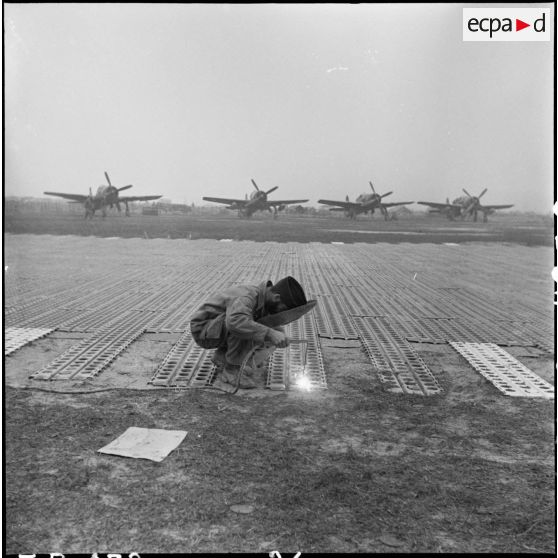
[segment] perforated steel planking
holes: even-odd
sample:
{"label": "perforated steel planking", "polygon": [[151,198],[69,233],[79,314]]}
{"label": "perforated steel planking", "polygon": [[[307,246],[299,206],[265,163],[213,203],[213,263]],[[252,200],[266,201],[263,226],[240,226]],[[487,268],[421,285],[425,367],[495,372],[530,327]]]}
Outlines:
{"label": "perforated steel planking", "polygon": [[554,387],[534,373],[511,355],[493,343],[475,343],[451,342],[450,345],[466,359],[471,365],[476,370],[493,384],[498,389],[506,395],[520,397],[531,397],[554,398]]}
{"label": "perforated steel planking", "polygon": [[352,317],[365,349],[387,391],[410,394],[425,395],[433,395],[441,392],[442,390],[438,382],[419,355],[413,349],[405,339],[401,337],[392,324],[383,318],[370,318]]}
{"label": "perforated steel planking", "polygon": [[456,341],[473,342],[490,342],[506,346],[534,346],[533,342],[516,328],[511,327],[505,322],[499,322],[490,324],[480,320],[452,319],[443,319],[418,318],[408,322],[417,324],[415,330],[405,335],[408,341],[416,342],[435,343]]}
{"label": "perforated steel planking", "polygon": [[35,328],[18,328],[10,327],[4,330],[4,355],[8,355],[27,344],[35,340],[45,336],[55,329]]}
{"label": "perforated steel planking", "polygon": [[207,387],[211,385],[216,368],[210,358],[212,352],[198,346],[193,339],[188,326],[188,329],[172,347],[158,367],[149,383],[158,386],[187,388],[188,387]]}
{"label": "perforated steel planking", "polygon": [[[349,316],[385,318],[384,323],[392,325],[399,338],[433,342],[493,342],[499,344],[534,345],[553,353],[552,316],[546,311],[544,293],[535,289],[519,301],[513,281],[501,285],[496,294],[493,288],[500,276],[533,276],[547,264],[527,251],[524,258],[515,256],[520,248],[502,247],[497,251],[480,246],[468,247],[464,268],[465,248],[434,245],[354,244],[335,246],[318,243],[281,243],[150,240],[151,251],[127,250],[136,240],[113,240],[124,248],[92,256],[87,267],[74,265],[70,273],[62,272],[58,261],[35,254],[30,269],[19,262],[18,275],[6,275],[5,326],[33,329],[52,328],[95,333],[124,312],[133,310],[150,331],[183,333],[187,327],[189,311],[202,301],[196,297],[232,284],[257,283],[267,278],[274,281],[287,274],[297,278],[313,298],[324,297],[321,313],[313,312],[316,329],[313,339],[319,343],[319,336],[353,335],[346,324],[351,323],[355,335],[360,335]],[[211,365],[207,353],[194,367],[200,371],[200,384]],[[301,348],[294,345],[285,354],[287,361],[302,358]],[[81,242],[85,239],[60,239],[56,246]],[[201,357],[192,345],[192,360]],[[69,246],[59,251],[61,256],[69,250]],[[281,352],[275,352],[278,363]]]}
{"label": "perforated steel planking", "polygon": [[317,326],[318,336],[334,339],[357,339],[358,336],[352,324],[345,308],[336,296],[332,295],[316,295],[312,294],[311,298],[317,300],[318,304],[314,310],[314,314]]}
{"label": "perforated steel planking", "polygon": [[[327,388],[324,366],[314,321],[311,314],[305,314],[301,319],[286,326],[285,330],[288,336],[295,339],[305,339],[307,344],[294,343],[285,349],[276,349],[270,358],[267,371],[266,387],[275,390],[286,390],[292,383],[292,379],[305,376],[309,387],[315,389]],[[150,381],[151,385],[182,388],[196,388],[211,387],[216,369],[211,359],[213,351],[201,348],[193,341],[189,328],[173,346],[159,366]]]}
{"label": "perforated steel planking", "polygon": [[283,349],[277,349],[273,352],[268,366],[267,387],[273,390],[285,390],[298,385],[301,379],[305,379],[305,386],[310,389],[327,389],[327,384],[323,361],[315,324],[312,313],[307,313],[301,319],[286,326],[285,331],[288,337],[296,340],[303,339],[303,343],[294,343]]}
{"label": "perforated steel planking", "polygon": [[30,378],[41,380],[87,379],[95,376],[123,351],[126,347],[142,334],[145,328],[141,314],[137,312],[129,312],[121,318],[108,323],[102,328],[78,344],[73,346],[49,364],[30,376]]}
{"label": "perforated steel planking", "polygon": [[185,332],[189,326],[190,317],[198,308],[209,295],[205,292],[194,291],[191,288],[187,293],[177,294],[165,304],[161,304],[158,311],[154,311],[146,327],[147,332]]}

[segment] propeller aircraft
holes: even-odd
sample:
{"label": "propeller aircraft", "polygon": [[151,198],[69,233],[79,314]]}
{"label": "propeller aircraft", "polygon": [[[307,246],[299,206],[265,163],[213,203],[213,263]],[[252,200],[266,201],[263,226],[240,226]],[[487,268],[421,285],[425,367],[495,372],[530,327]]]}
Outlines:
{"label": "propeller aircraft", "polygon": [[487,191],[486,187],[479,196],[472,196],[467,190],[463,188],[465,195],[457,198],[450,204],[448,198],[445,204],[430,202],[417,202],[418,204],[425,205],[431,208],[428,212],[438,212],[446,215],[448,219],[453,220],[460,216],[462,220],[471,216],[474,222],[477,222],[479,212],[483,213],[483,222],[488,222],[488,215],[492,214],[497,210],[511,208],[514,204],[500,205],[482,205],[480,199]]}
{"label": "propeller aircraft", "polygon": [[278,211],[283,210],[286,205],[300,203],[304,203],[309,201],[308,199],[288,200],[278,200],[268,201],[267,195],[279,188],[276,186],[266,191],[260,190],[254,179],[250,179],[255,189],[256,190],[244,199],[219,198],[215,197],[202,197],[203,200],[212,202],[228,204],[226,209],[237,210],[239,217],[243,217],[250,218],[255,211],[266,211],[273,212],[273,217],[277,218]]}
{"label": "propeller aircraft", "polygon": [[417,204],[424,205],[429,207],[428,213],[439,213],[446,216],[448,220],[454,220],[461,215],[461,213],[463,206],[457,203],[456,202],[462,198],[454,199],[454,203],[450,203],[449,198],[446,198],[446,203],[428,202],[424,202],[420,201],[416,202]]}
{"label": "propeller aircraft", "polygon": [[371,181],[369,181],[372,193],[365,193],[361,194],[357,197],[355,202],[350,202],[347,195],[345,201],[337,201],[321,199],[317,202],[326,205],[331,205],[330,211],[343,211],[346,216],[352,219],[356,218],[358,214],[370,212],[371,217],[377,208],[387,221],[389,218],[388,208],[396,206],[412,204],[414,202],[398,202],[384,203],[381,199],[394,193],[391,191],[381,195],[376,192]]}
{"label": "propeller aircraft", "polygon": [[163,195],[131,196],[120,197],[119,193],[132,187],[133,185],[128,185],[118,188],[113,186],[106,171],[104,172],[108,185],[100,185],[93,196],[91,187],[89,190],[89,195],[51,192],[42,192],[47,195],[57,196],[68,200],[72,203],[83,203],[85,210],[85,219],[92,218],[96,210],[101,210],[103,218],[105,219],[107,207],[112,209],[115,205],[120,214],[121,210],[120,203],[125,203],[125,216],[130,216],[128,202],[139,201],[146,201],[159,199]]}

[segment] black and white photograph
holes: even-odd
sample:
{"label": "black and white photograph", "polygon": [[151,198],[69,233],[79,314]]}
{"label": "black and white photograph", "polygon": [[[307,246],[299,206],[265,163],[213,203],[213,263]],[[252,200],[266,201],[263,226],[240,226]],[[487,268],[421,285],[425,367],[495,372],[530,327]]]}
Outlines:
{"label": "black and white photograph", "polygon": [[556,553],[556,252],[556,2],[243,4],[217,3],[3,3],[3,77],[4,555],[105,555],[253,553],[274,557],[330,553],[363,554]]}

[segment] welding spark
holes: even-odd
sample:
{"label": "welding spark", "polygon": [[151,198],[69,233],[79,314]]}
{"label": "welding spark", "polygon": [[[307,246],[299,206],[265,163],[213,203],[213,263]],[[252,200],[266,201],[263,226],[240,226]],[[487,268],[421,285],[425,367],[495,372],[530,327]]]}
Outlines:
{"label": "welding spark", "polygon": [[304,390],[309,391],[312,387],[310,379],[306,375],[302,375],[297,378],[296,383],[297,387]]}

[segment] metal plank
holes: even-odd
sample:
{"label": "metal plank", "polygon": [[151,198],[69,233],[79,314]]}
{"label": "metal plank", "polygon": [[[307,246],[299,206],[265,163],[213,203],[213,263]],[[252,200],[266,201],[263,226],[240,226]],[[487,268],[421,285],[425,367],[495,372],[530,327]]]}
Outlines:
{"label": "metal plank", "polygon": [[531,397],[554,398],[554,387],[534,373],[511,355],[493,343],[475,343],[451,342],[450,345],[466,359],[471,365],[476,370],[493,384],[498,389],[506,395],[520,397]]}
{"label": "metal plank", "polygon": [[131,312],[118,320],[111,322],[89,337],[85,339],[78,344],[73,346],[49,364],[30,376],[31,379],[44,380],[88,379],[95,376],[113,360],[131,343],[143,333],[145,327],[140,313]]}
{"label": "metal plank", "polygon": [[345,309],[339,300],[335,295],[323,295],[311,294],[311,299],[316,299],[318,303],[314,311],[319,336],[334,339],[357,339],[358,336],[347,314]]}
{"label": "metal plank", "polygon": [[52,328],[20,328],[10,327],[4,330],[4,355],[8,355],[27,344],[35,340],[45,336],[55,330]]}
{"label": "metal plank", "polygon": [[211,385],[216,368],[211,359],[212,351],[201,348],[194,342],[189,327],[171,348],[157,368],[149,383],[156,386],[175,387],[207,387]]}
{"label": "metal plank", "polygon": [[426,395],[433,395],[441,392],[442,388],[425,363],[403,337],[399,335],[393,325],[383,318],[372,318],[352,317],[365,349],[370,359],[387,391],[409,394]]}

